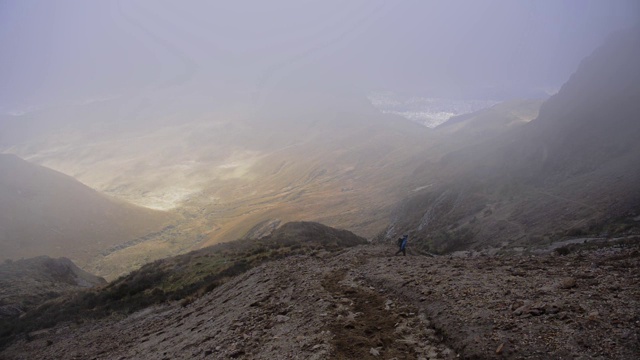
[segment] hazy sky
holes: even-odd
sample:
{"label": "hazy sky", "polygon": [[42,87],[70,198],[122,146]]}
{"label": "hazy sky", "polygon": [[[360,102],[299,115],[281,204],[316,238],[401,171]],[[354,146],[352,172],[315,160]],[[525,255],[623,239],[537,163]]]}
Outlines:
{"label": "hazy sky", "polygon": [[4,108],[157,91],[202,95],[259,97],[274,90],[301,89],[328,86],[349,88],[359,91],[391,91],[424,96],[493,98],[526,93],[533,89],[556,88],[566,80],[582,59],[596,48],[611,31],[638,24],[640,16],[640,1],[632,0],[440,1],[348,1],[342,0],[294,1],[168,1],[0,0],[0,106]]}

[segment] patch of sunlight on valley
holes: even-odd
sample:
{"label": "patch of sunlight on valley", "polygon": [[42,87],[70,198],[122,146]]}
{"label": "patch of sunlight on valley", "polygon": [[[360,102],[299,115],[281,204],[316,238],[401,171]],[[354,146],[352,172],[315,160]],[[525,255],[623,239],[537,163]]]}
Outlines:
{"label": "patch of sunlight on valley", "polygon": [[158,210],[169,210],[177,208],[186,201],[196,198],[207,188],[229,180],[251,180],[256,178],[251,169],[265,155],[258,151],[247,150],[240,145],[241,129],[233,129],[234,125],[219,123],[192,123],[176,126],[168,126],[148,132],[89,140],[76,134],[62,133],[42,139],[37,145],[11,147],[11,152],[30,161],[61,172],[73,177],[95,190],[137,205]]}

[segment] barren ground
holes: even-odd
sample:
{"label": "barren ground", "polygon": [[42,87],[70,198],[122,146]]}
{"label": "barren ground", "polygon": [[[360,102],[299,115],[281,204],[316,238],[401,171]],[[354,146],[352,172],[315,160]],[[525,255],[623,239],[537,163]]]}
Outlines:
{"label": "barren ground", "polygon": [[361,246],[335,254],[324,253],[313,256],[297,256],[265,264],[246,273],[190,303],[172,303],[145,309],[129,316],[62,326],[32,334],[29,342],[22,338],[0,353],[2,359],[201,359],[207,358],[282,359],[451,359],[455,358],[574,359],[638,359],[640,353],[640,253],[636,244],[572,253],[567,255],[443,257],[409,256],[393,257],[393,246]]}

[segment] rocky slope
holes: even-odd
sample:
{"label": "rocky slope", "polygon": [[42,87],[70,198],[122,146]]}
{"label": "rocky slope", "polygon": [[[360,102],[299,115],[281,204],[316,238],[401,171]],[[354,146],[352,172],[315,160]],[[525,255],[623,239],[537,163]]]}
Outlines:
{"label": "rocky slope", "polygon": [[100,321],[77,322],[38,332],[15,342],[0,354],[6,359],[38,358],[43,359],[175,359],[234,358],[247,359],[298,358],[321,359],[382,358],[415,359],[492,358],[535,359],[562,358],[598,359],[606,358],[633,359],[640,357],[640,278],[636,270],[640,264],[639,238],[602,244],[592,249],[583,248],[535,255],[523,254],[491,256],[393,256],[394,245],[363,246],[337,252],[295,256],[264,264],[237,277],[190,303],[175,303],[153,306],[125,317],[116,316]]}
{"label": "rocky slope", "polygon": [[245,239],[224,243],[146,264],[140,268],[107,284],[101,279],[103,286],[93,290],[69,292],[80,279],[85,284],[94,283],[95,277],[80,270],[67,260],[54,260],[44,257],[26,261],[8,262],[3,273],[8,278],[1,283],[6,287],[0,293],[4,295],[0,300],[9,305],[8,310],[15,310],[20,317],[0,322],[0,348],[18,334],[30,332],[53,326],[62,322],[102,318],[114,313],[128,314],[152,305],[168,301],[179,300],[185,304],[223,284],[230,279],[264,263],[301,254],[316,254],[320,252],[334,252],[350,247],[366,244],[366,240],[348,231],[334,229],[318,223],[304,222],[286,223],[269,235],[259,240]]}
{"label": "rocky slope", "polygon": [[581,64],[576,72],[557,94],[543,104],[538,117],[518,129],[486,141],[446,154],[438,163],[426,162],[410,176],[418,189],[398,209],[396,220],[387,230],[387,237],[409,231],[431,251],[447,251],[475,247],[536,244],[547,243],[570,234],[616,232],[620,222],[638,224],[636,218],[640,209],[640,146],[637,140],[640,135],[640,76],[636,66],[640,61],[640,27],[614,35]]}
{"label": "rocky slope", "polygon": [[13,261],[7,261],[0,265],[0,318],[16,317],[48,299],[54,298],[70,291],[94,287],[107,284],[104,279],[88,273],[79,268],[70,260],[66,258],[53,259],[46,256]]}

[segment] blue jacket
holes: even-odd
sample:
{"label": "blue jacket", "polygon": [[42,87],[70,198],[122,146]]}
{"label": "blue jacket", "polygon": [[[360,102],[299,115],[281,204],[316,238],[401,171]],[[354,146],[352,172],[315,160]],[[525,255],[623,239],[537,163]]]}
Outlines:
{"label": "blue jacket", "polygon": [[402,250],[404,250],[406,246],[408,240],[408,236],[404,235],[406,236],[403,236],[403,238],[400,248]]}

